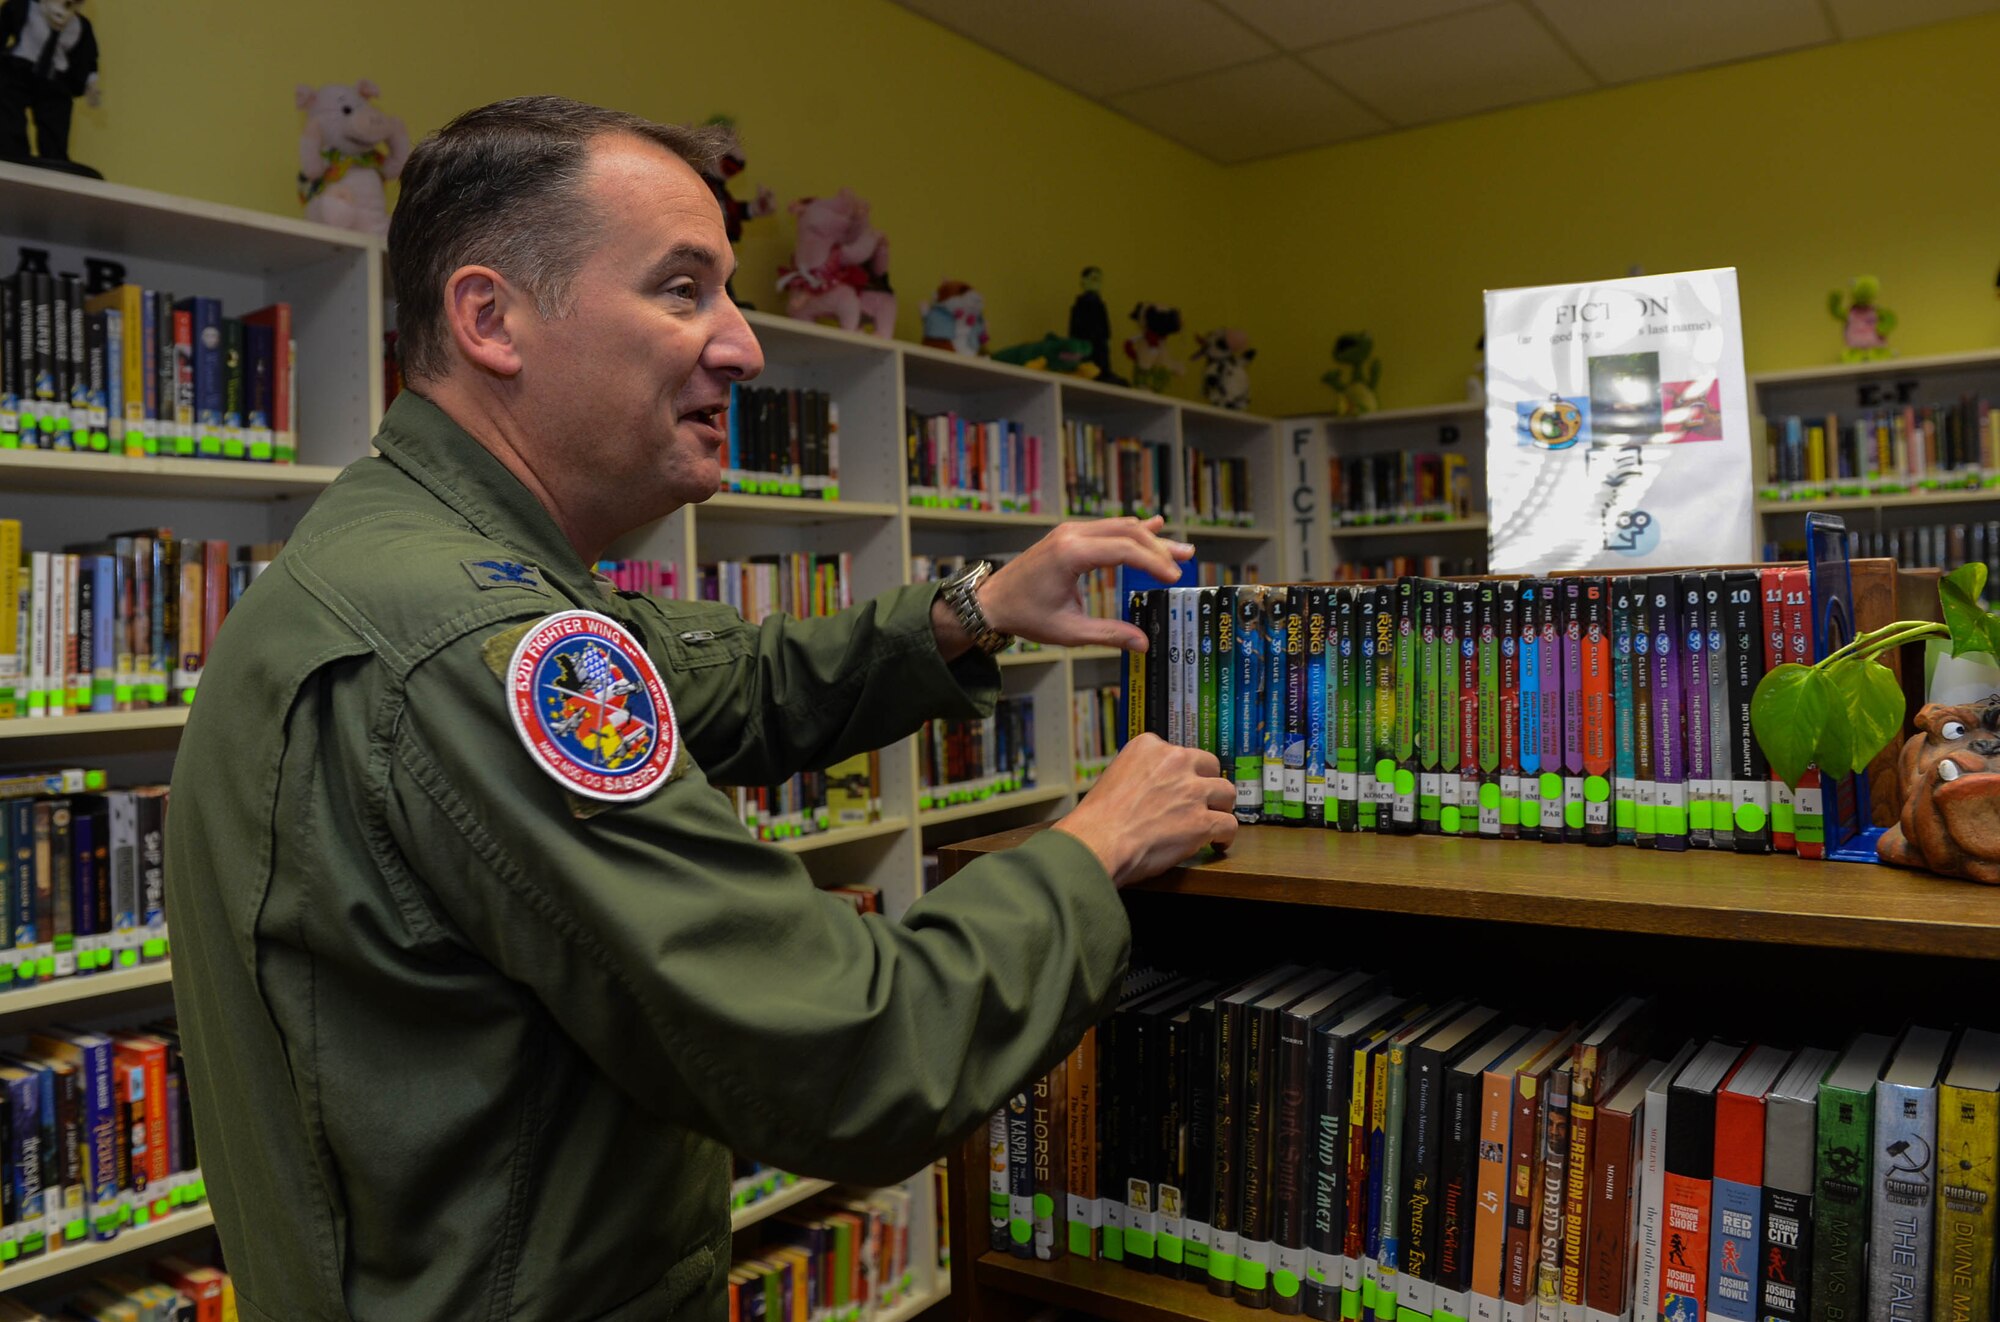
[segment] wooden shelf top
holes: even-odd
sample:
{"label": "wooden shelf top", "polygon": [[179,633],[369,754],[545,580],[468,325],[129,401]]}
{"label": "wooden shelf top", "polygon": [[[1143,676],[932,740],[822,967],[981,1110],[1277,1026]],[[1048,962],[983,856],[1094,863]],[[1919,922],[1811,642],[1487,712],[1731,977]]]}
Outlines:
{"label": "wooden shelf top", "polygon": [[284,497],[315,496],[340,474],[341,468],[320,465],[250,463],[245,461],[128,457],[82,452],[36,450],[0,450],[0,485],[10,490],[60,491],[88,495],[178,496],[246,500],[273,500]]}
{"label": "wooden shelf top", "polygon": [[21,1012],[45,1010],[54,1007],[72,1007],[123,992],[170,985],[172,977],[171,962],[163,960],[133,968],[81,976],[68,976],[45,982],[19,985],[0,993],[0,1017],[12,1016]]}
{"label": "wooden shelf top", "polygon": [[0,741],[27,739],[71,738],[180,728],[186,725],[190,708],[185,705],[126,712],[91,713],[35,719],[21,718],[0,721]]}
{"label": "wooden shelf top", "polygon": [[2000,489],[1965,489],[1919,490],[1908,492],[1779,500],[1759,499],[1756,506],[1759,513],[1776,513],[1803,516],[1810,512],[1855,509],[1876,509],[1955,504],[1985,504],[2000,503]]}
{"label": "wooden shelf top", "polygon": [[206,1202],[152,1221],[144,1227],[128,1227],[109,1241],[86,1241],[33,1258],[15,1261],[0,1272],[0,1293],[84,1268],[101,1265],[134,1251],[157,1247],[179,1237],[213,1227],[214,1221],[210,1205]]}
{"label": "wooden shelf top", "polygon": [[1488,530],[1490,520],[1483,514],[1462,519],[1421,521],[1399,523],[1345,526],[1335,525],[1331,530],[1331,536],[1338,539],[1365,537],[1419,536],[1427,533],[1454,534]]}
{"label": "wooden shelf top", "polygon": [[1210,1294],[1203,1282],[1168,1279],[1104,1261],[1066,1257],[1047,1262],[989,1253],[981,1255],[972,1266],[975,1282],[980,1286],[1032,1298],[1090,1316],[1126,1322],[1179,1322],[1187,1318],[1204,1322],[1238,1322],[1249,1314],[1233,1299]]}
{"label": "wooden shelf top", "polygon": [[[1748,856],[1692,850],[1682,853],[1424,837],[1392,837],[1277,827],[1247,827],[1224,858],[1174,870],[1136,890],[1583,929],[2000,960],[2000,889],[1886,866],[1807,861],[1783,855]],[[947,847],[971,855],[1012,847],[1040,827],[1028,827]]]}

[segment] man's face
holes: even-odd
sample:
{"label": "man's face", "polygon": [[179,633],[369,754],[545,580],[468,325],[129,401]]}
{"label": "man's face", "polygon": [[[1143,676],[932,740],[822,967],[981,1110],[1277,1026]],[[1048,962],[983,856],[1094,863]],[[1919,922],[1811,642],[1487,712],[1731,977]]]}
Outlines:
{"label": "man's face", "polygon": [[724,288],[735,263],[714,195],[695,170],[662,147],[619,133],[594,143],[582,194],[598,214],[597,245],[573,280],[569,315],[551,319],[529,318],[520,338],[523,396],[536,437],[565,483],[564,502],[595,524],[623,532],[716,492],[727,437],[730,384],[760,373],[764,360],[754,335]]}

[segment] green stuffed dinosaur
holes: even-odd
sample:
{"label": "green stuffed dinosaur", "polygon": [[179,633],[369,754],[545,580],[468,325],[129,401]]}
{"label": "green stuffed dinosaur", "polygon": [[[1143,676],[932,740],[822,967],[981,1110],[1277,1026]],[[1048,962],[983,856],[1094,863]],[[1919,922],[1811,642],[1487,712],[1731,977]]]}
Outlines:
{"label": "green stuffed dinosaur", "polygon": [[1379,360],[1372,360],[1373,346],[1372,334],[1364,331],[1340,335],[1332,351],[1335,367],[1322,375],[1321,380],[1335,392],[1336,398],[1332,412],[1337,416],[1351,416],[1373,411],[1379,407],[1375,391],[1379,383],[1381,368]]}
{"label": "green stuffed dinosaur", "polygon": [[993,352],[991,356],[995,361],[1092,379],[1098,375],[1098,365],[1091,360],[1092,347],[1087,340],[1068,338],[1051,332],[1039,340],[1011,346]]}

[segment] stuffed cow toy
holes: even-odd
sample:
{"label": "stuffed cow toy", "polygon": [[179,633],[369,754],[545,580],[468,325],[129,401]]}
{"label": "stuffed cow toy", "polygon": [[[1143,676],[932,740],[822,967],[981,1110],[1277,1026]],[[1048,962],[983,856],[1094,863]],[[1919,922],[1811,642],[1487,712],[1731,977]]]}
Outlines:
{"label": "stuffed cow toy", "polygon": [[411,150],[404,122],[373,104],[380,91],[371,80],[363,79],[353,85],[297,86],[295,104],[307,114],[300,142],[299,195],[308,220],[385,236],[389,225],[385,185],[399,176]]}

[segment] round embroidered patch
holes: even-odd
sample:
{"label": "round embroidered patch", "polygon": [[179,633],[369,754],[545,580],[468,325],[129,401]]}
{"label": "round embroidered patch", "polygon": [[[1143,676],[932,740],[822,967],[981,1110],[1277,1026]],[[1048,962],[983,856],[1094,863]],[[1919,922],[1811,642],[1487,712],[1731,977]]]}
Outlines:
{"label": "round embroidered patch", "polygon": [[603,614],[573,609],[548,616],[533,627],[516,645],[506,673],[510,709],[516,730],[536,763],[572,792],[609,803],[643,799],[664,784],[678,751],[678,730],[671,701],[650,657],[623,627]]}

